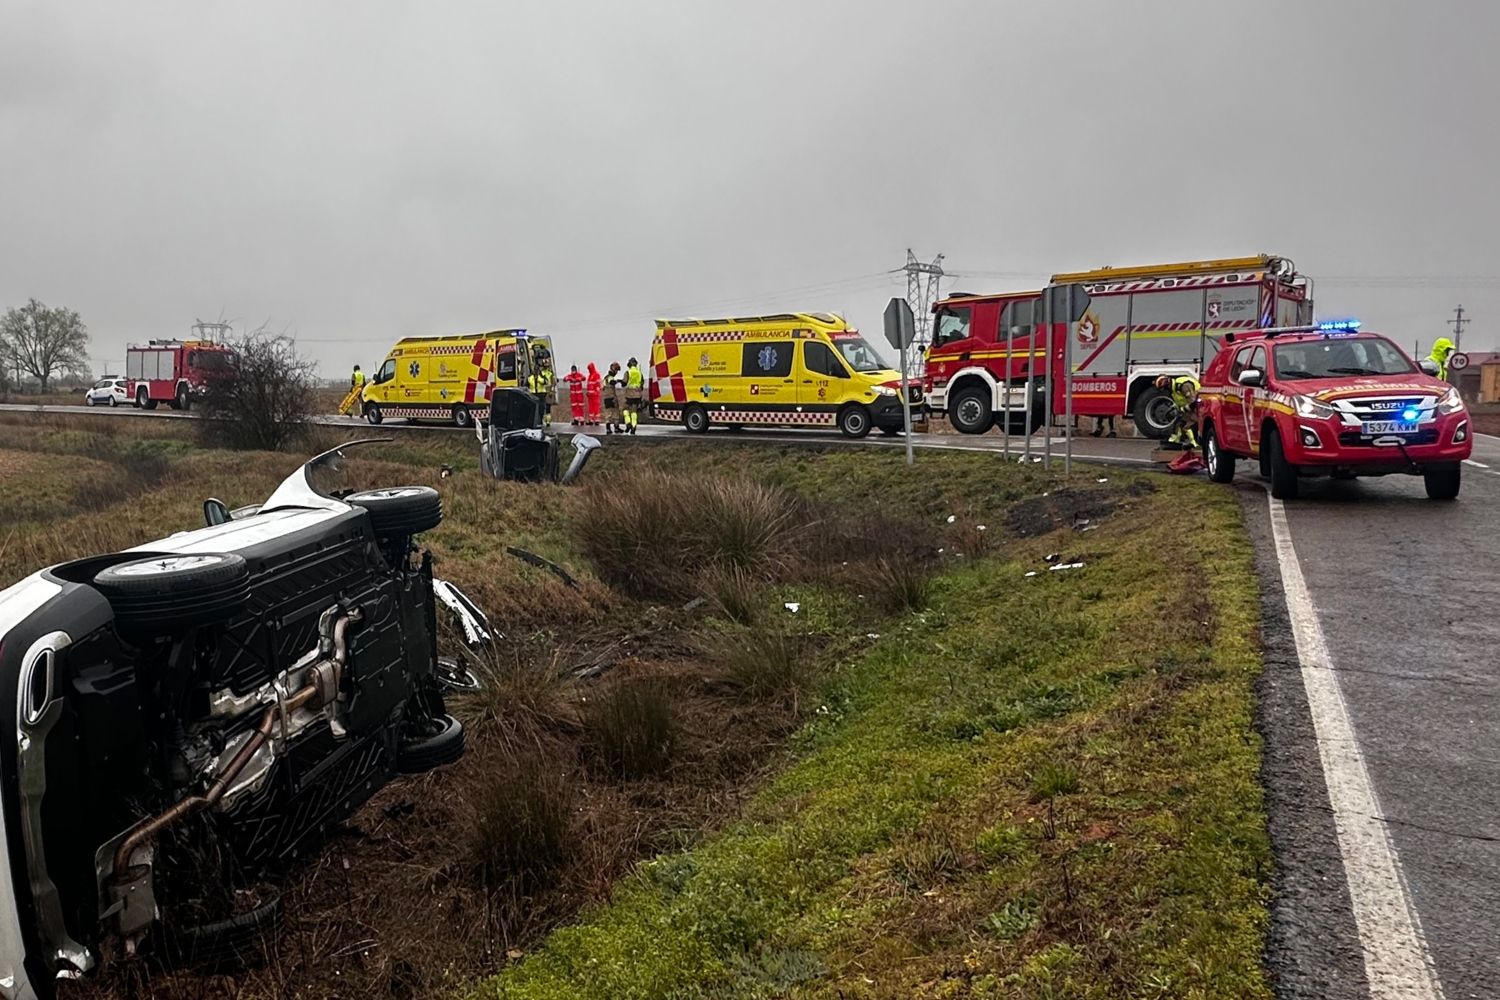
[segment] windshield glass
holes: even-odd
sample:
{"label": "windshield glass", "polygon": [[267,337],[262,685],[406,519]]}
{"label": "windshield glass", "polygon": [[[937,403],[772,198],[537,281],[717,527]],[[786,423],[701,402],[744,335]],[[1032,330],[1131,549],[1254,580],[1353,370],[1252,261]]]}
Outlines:
{"label": "windshield glass", "polygon": [[1335,378],[1342,376],[1393,375],[1414,373],[1414,367],[1396,347],[1382,337],[1362,337],[1355,339],[1328,339],[1276,345],[1274,350],[1276,374],[1283,379]]}
{"label": "windshield glass", "polygon": [[190,353],[190,366],[200,371],[222,371],[228,369],[232,363],[229,352],[201,350]]}
{"label": "windshield glass", "polygon": [[855,371],[864,373],[890,370],[890,366],[885,363],[868,342],[858,335],[836,337],[833,341],[834,345],[849,366]]}

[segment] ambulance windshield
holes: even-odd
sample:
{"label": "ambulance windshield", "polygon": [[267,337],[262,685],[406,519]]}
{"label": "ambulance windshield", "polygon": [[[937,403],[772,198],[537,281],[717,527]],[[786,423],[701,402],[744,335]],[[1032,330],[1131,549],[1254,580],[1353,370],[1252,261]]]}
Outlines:
{"label": "ambulance windshield", "polygon": [[847,336],[836,336],[833,343],[848,365],[857,372],[866,373],[889,370],[890,366],[886,364],[870,345],[860,336],[856,334]]}

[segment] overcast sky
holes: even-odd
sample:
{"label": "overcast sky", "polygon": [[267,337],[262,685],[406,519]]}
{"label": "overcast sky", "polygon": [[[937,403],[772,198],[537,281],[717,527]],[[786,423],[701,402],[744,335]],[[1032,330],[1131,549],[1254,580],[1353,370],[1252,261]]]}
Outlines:
{"label": "overcast sky", "polygon": [[1474,317],[1465,348],[1500,347],[1500,58],[1500,3],[1299,2],[812,2],[406,2],[106,3],[3,0],[0,4],[0,306],[38,299],[79,309],[92,332],[96,365],[119,364],[127,341],[186,334],[195,317],[286,327],[329,377],[377,364],[396,337],[521,325],[554,335],[562,362],[645,356],[655,315],[721,315],[797,308],[841,311],[874,335],[908,246],[962,275],[945,287],[978,292],[1028,287],[1053,271],[1273,251],[1315,278],[1320,315],[1355,315],[1425,349],[1460,301]]}

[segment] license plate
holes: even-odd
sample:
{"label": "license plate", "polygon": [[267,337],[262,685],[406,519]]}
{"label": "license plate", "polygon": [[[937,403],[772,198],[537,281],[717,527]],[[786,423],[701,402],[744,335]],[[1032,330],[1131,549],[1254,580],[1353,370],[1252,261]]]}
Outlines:
{"label": "license plate", "polygon": [[1418,433],[1418,424],[1414,422],[1388,421],[1363,422],[1362,432],[1365,436],[1386,435],[1413,435]]}

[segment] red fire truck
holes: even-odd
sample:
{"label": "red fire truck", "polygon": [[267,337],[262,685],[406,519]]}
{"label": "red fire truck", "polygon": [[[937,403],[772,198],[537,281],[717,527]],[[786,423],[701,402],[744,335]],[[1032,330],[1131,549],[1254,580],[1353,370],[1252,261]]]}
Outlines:
{"label": "red fire truck", "polygon": [[1261,256],[1057,274],[1044,290],[990,295],[954,294],[934,305],[933,340],[925,358],[924,387],[929,409],[945,413],[961,433],[982,434],[1004,417],[1013,434],[1040,427],[1048,416],[1066,413],[1065,368],[1071,362],[1072,409],[1075,415],[1132,417],[1142,434],[1159,439],[1169,433],[1175,413],[1169,392],[1153,387],[1159,374],[1198,376],[1206,358],[1213,358],[1223,333],[1310,322],[1312,313],[1311,283],[1285,257]]}
{"label": "red fire truck", "polygon": [[125,375],[130,381],[131,397],[138,408],[155,409],[158,403],[165,402],[178,411],[188,409],[193,399],[202,395],[212,379],[231,373],[238,357],[231,348],[206,339],[191,340],[152,340],[144,345],[132,345],[127,348]]}

